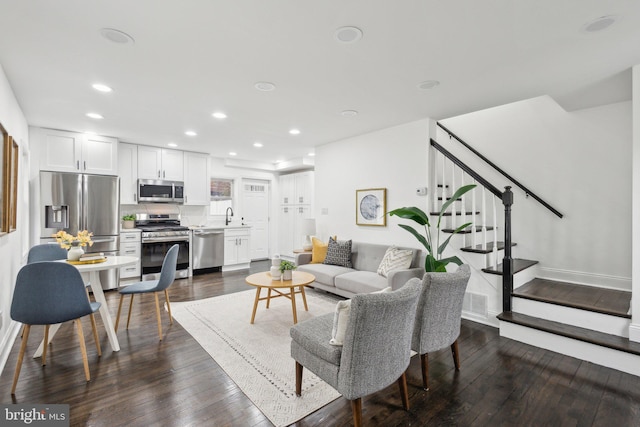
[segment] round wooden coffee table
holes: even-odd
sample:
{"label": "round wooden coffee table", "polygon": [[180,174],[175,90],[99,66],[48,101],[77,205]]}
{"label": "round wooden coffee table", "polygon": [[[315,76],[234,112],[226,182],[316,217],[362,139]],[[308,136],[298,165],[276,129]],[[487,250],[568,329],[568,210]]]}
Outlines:
{"label": "round wooden coffee table", "polygon": [[[303,272],[293,271],[292,280],[285,281],[277,280],[273,280],[269,272],[254,273],[245,279],[248,284],[256,287],[256,294],[250,324],[254,323],[258,302],[266,300],[266,308],[269,308],[271,298],[282,297],[290,298],[291,302],[293,315],[293,323],[297,324],[297,317],[295,297],[296,294],[301,294],[306,312],[308,309],[304,287],[315,280],[315,276],[309,273]],[[263,288],[267,288],[268,292],[266,297],[260,297]],[[282,292],[281,289],[284,290],[288,289],[288,292]],[[272,292],[278,294],[272,296]]]}

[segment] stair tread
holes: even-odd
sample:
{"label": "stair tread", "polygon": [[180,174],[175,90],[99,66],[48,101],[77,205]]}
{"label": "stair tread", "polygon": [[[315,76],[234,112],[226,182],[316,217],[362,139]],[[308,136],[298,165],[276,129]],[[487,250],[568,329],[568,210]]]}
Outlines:
{"label": "stair tread", "polygon": [[[461,251],[468,252],[485,254],[493,252],[494,244],[497,242],[487,242],[486,249],[483,249],[481,244],[474,246],[470,246],[461,248]],[[504,242],[498,240],[497,245],[497,249],[500,250],[504,249]],[[518,243],[512,242],[511,246],[516,246]]]}
{"label": "stair tread", "polygon": [[[476,226],[476,231],[478,232],[482,232],[484,227],[487,231],[489,231],[493,230],[493,226],[482,227],[484,226]],[[468,227],[464,230],[457,233],[458,234],[470,234],[472,231],[472,226]],[[453,229],[448,228],[440,230],[444,233],[453,233],[454,229]]]}
{"label": "stair tread", "polygon": [[[538,261],[534,260],[528,260],[524,259],[514,258],[513,261],[513,273],[515,274],[538,263]],[[490,274],[503,275],[503,264],[498,264],[497,269],[491,268],[483,268],[482,271]]]}
{"label": "stair tread", "polygon": [[631,300],[631,292],[570,283],[538,278],[536,278],[514,290],[512,296],[584,310],[626,318],[632,318],[628,313]]}
{"label": "stair tread", "polygon": [[560,323],[513,312],[503,312],[496,317],[500,320],[528,327],[550,333],[617,350],[637,355],[640,355],[640,343],[631,341],[627,338]]}

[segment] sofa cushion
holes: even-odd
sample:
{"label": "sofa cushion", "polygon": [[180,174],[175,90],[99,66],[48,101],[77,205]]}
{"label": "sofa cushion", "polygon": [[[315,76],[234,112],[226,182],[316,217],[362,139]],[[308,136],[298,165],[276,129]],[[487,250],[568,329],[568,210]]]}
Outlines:
{"label": "sofa cushion", "polygon": [[297,271],[302,271],[310,273],[315,276],[315,281],[329,286],[335,286],[335,280],[336,276],[355,271],[354,269],[334,265],[318,264],[304,264],[297,267]]}
{"label": "sofa cushion", "polygon": [[330,236],[327,253],[323,264],[336,265],[345,267],[350,268],[352,267],[351,256],[352,242],[351,240],[343,241],[338,241]]}
{"label": "sofa cushion", "polygon": [[344,290],[351,292],[355,294],[362,293],[369,293],[381,290],[388,286],[388,279],[379,275],[375,272],[367,271],[351,271],[335,277],[335,287]]}
{"label": "sofa cushion", "polygon": [[326,257],[327,252],[328,248],[328,244],[315,237],[312,237],[312,254],[311,263],[323,263]]}
{"label": "sofa cushion", "polygon": [[388,277],[388,273],[393,270],[400,269],[407,269],[410,267],[413,257],[414,251],[407,249],[402,249],[395,247],[389,247],[376,272],[384,277]]}

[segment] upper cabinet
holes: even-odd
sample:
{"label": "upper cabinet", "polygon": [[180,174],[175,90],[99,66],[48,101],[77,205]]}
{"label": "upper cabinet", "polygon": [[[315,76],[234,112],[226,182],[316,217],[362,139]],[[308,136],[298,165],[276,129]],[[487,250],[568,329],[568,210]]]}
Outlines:
{"label": "upper cabinet", "polygon": [[107,175],[118,175],[117,165],[118,155],[118,141],[114,138],[41,128],[36,128],[34,134],[37,143],[41,150],[40,169],[63,172],[74,172]]}
{"label": "upper cabinet", "polygon": [[198,153],[184,152],[184,182],[185,184],[184,205],[209,205],[210,199],[209,177],[208,168],[208,155]]}
{"label": "upper cabinet", "polygon": [[138,146],[138,177],[141,179],[161,179],[179,181],[184,181],[184,167],[183,163],[184,159],[183,152],[178,150],[173,150],[147,146]]}
{"label": "upper cabinet", "polygon": [[120,204],[137,204],[137,171],[138,161],[137,152],[138,146],[134,144],[120,143],[118,149],[118,174],[120,177],[120,184],[121,188],[120,195]]}
{"label": "upper cabinet", "polygon": [[314,183],[314,175],[312,171],[299,173],[280,176],[279,180],[280,188],[280,203],[284,205],[310,205],[313,203]]}

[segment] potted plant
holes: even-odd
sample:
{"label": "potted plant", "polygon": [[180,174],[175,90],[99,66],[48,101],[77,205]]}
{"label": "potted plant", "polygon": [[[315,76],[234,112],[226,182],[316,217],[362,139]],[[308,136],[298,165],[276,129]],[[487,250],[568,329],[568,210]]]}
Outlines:
{"label": "potted plant", "polygon": [[416,207],[405,207],[396,209],[389,212],[390,216],[398,216],[401,218],[410,220],[424,227],[424,235],[419,232],[411,226],[404,224],[399,224],[400,227],[408,231],[415,236],[420,243],[426,248],[427,254],[424,267],[426,272],[446,272],[446,267],[450,262],[461,266],[462,262],[457,256],[442,258],[442,255],[450,241],[451,237],[467,228],[471,223],[466,223],[456,228],[450,236],[442,243],[440,243],[440,230],[441,220],[449,206],[467,192],[476,187],[474,184],[460,187],[442,206],[438,214],[438,218],[436,226],[436,240],[434,243],[431,231],[431,226],[428,215],[423,211]]}
{"label": "potted plant", "polygon": [[123,216],[122,215],[123,224],[123,228],[126,229],[130,229],[134,228],[135,224],[135,220],[136,218],[134,214],[128,214]]}
{"label": "potted plant", "polygon": [[292,273],[293,271],[296,267],[294,263],[286,260],[281,260],[279,269],[282,275],[284,281],[285,280],[292,280]]}

